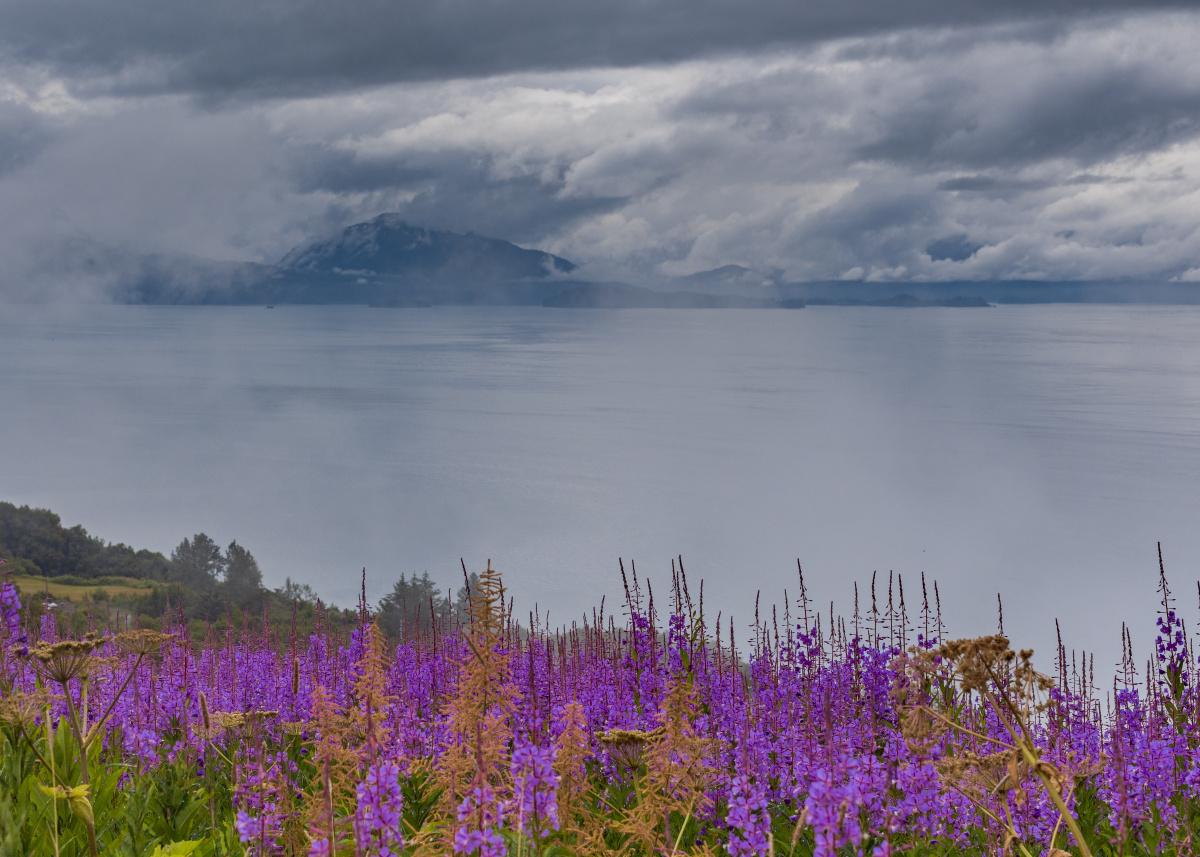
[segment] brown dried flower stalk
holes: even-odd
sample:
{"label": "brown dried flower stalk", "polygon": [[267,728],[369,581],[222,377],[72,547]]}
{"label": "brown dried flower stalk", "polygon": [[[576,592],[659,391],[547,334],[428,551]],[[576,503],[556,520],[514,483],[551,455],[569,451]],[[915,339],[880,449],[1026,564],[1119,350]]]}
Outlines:
{"label": "brown dried flower stalk", "polygon": [[443,789],[443,810],[453,813],[465,792],[475,785],[489,784],[501,798],[508,790],[508,757],[512,734],[512,714],[519,694],[511,679],[510,653],[504,649],[503,637],[508,617],[505,609],[504,592],[500,576],[488,562],[486,571],[472,588],[468,607],[469,623],[463,634],[467,649],[446,704],[448,725],[446,745],[437,767],[438,783]]}
{"label": "brown dried flower stalk", "polygon": [[[1031,729],[1036,716],[1047,708],[1043,695],[1054,686],[1054,680],[1034,670],[1031,649],[1014,653],[1003,635],[951,641],[934,650],[914,651],[905,664],[909,685],[898,694],[906,705],[902,730],[914,750],[925,750],[948,730],[1003,749],[983,757],[964,747],[938,761],[939,773],[946,784],[960,792],[1006,829],[1005,848],[1016,842],[1025,852],[1011,821],[1010,800],[1020,807],[1027,799],[1024,785],[1032,776],[1037,778],[1085,857],[1092,854],[1067,804],[1078,777],[1043,759]],[[977,694],[1007,732],[1008,742],[992,737],[929,706],[924,699],[913,701],[918,685],[927,700],[929,687],[938,679],[954,681],[965,695]],[[988,808],[987,798],[996,797],[1007,809],[1000,815]]]}

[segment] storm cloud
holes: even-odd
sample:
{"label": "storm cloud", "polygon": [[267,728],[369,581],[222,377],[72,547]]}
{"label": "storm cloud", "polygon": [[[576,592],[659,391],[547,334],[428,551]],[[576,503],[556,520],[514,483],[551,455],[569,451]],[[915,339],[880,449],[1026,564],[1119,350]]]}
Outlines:
{"label": "storm cloud", "polygon": [[89,4],[62,1],[0,5],[0,275],[5,293],[25,297],[103,290],[137,254],[185,254],[204,258],[273,262],[297,243],[390,210],[419,225],[503,237],[578,261],[585,275],[645,282],[731,264],[784,273],[785,279],[1200,278],[1200,12],[1141,4],[825,3],[815,4],[651,3],[345,4]]}
{"label": "storm cloud", "polygon": [[240,95],[249,92],[309,93],[416,80],[480,77],[523,71],[672,63],[714,54],[755,51],[917,27],[949,27],[1032,19],[1052,27],[1081,14],[1190,7],[1193,3],[1126,0],[920,0],[883,4],[875,0],[764,0],[749,7],[740,0],[511,0],[485,3],[451,0],[381,3],[370,0],[215,0],[203,4],[179,0],[114,0],[101,4],[78,0],[6,0],[0,8],[0,52],[19,64],[46,67],[53,73],[91,79],[91,87],[133,91],[181,91]]}

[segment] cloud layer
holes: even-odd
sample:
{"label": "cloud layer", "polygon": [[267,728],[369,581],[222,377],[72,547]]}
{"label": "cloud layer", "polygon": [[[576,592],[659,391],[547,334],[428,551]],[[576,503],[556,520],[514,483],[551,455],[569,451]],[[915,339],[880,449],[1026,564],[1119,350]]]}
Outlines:
{"label": "cloud layer", "polygon": [[112,0],[101,5],[84,0],[6,0],[0,6],[0,53],[20,65],[43,68],[77,79],[86,77],[92,90],[191,92],[219,98],[267,92],[302,94],[417,80],[480,77],[524,71],[672,63],[714,54],[749,52],[917,27],[949,27],[1031,20],[1053,28],[1081,14],[1192,7],[1186,0],[918,0],[885,4],[874,0],[759,0],[748,8],[742,0],[501,0],[485,3],[462,0],[400,0],[386,4],[367,0],[212,0],[203,4],[181,0]]}
{"label": "cloud layer", "polygon": [[[273,261],[300,240],[385,211],[398,211],[414,223],[502,237],[572,258],[590,275],[642,282],[733,263],[785,272],[786,279],[1196,278],[1200,260],[1200,13],[1187,11],[1074,13],[1064,5],[1037,19],[1017,5],[984,14],[984,6],[916,4],[905,21],[871,18],[862,6],[767,6],[740,22],[729,4],[709,3],[677,28],[678,39],[651,39],[673,20],[668,3],[575,8],[512,4],[489,7],[485,15],[525,15],[526,27],[495,23],[494,42],[470,62],[436,50],[437,36],[480,49],[485,16],[456,31],[450,4],[434,4],[415,16],[408,38],[431,34],[424,54],[397,43],[393,65],[377,62],[354,5],[317,51],[323,5],[290,4],[279,24],[297,31],[257,53],[245,47],[270,5],[239,16],[233,8],[168,8],[132,27],[56,41],[57,18],[17,2],[0,11],[0,51],[7,61],[0,83],[0,211],[10,227],[0,239],[0,264],[8,294],[58,293],[103,283],[125,255],[152,252]],[[529,46],[520,39],[552,35],[566,27],[550,45]],[[4,24],[22,20],[21,40]],[[218,38],[220,20],[238,33]],[[358,44],[361,63],[344,60]]]}

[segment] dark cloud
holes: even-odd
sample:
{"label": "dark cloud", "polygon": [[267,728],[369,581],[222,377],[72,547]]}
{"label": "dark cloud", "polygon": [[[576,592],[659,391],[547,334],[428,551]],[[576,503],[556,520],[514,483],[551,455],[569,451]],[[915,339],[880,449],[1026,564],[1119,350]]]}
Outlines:
{"label": "dark cloud", "polygon": [[966,175],[940,181],[937,186],[939,190],[948,191],[989,192],[1010,192],[1042,189],[1048,186],[1046,182],[1040,181],[1023,180],[1007,177],[997,177],[982,175]]}
{"label": "dark cloud", "polygon": [[520,243],[537,243],[549,235],[571,228],[578,220],[618,209],[629,200],[625,197],[564,195],[565,171],[560,169],[548,176],[521,174],[497,178],[494,155],[472,151],[415,152],[397,158],[357,158],[350,152],[333,150],[296,157],[295,174],[300,192],[337,194],[358,193],[369,194],[378,209],[399,213],[405,220],[433,229],[474,232]]}
{"label": "dark cloud", "polygon": [[[680,21],[680,43],[645,53],[663,62],[632,67],[583,68],[361,87],[371,76],[371,37],[353,32],[354,6],[342,30],[330,23],[323,53],[303,38],[262,44],[263,58],[242,56],[238,32],[223,41],[177,32],[175,39],[225,52],[223,65],[173,46],[152,58],[106,65],[115,77],[93,88],[23,65],[9,82],[0,74],[0,204],[8,229],[0,237],[0,276],[21,287],[70,279],[64,265],[98,281],[97,267],[128,268],[121,254],[188,254],[211,259],[274,262],[296,244],[389,211],[421,226],[500,237],[584,263],[588,275],[645,283],[730,264],[785,272],[786,279],[1200,277],[1200,231],[1194,201],[1200,190],[1200,13],[1098,14],[1007,23],[917,28],[781,47],[780,40],[803,40],[785,27],[753,49],[679,63],[665,60],[718,47],[695,36],[725,5],[696,5],[699,21]],[[270,54],[312,49],[312,67],[296,65],[294,94],[255,99],[271,87]],[[244,98],[200,102],[191,94],[131,94],[139,81],[151,90],[170,80],[201,95],[235,91]],[[362,37],[363,67],[329,75],[344,40]],[[399,79],[435,73],[397,43],[393,70]],[[587,46],[567,39],[508,59],[514,67],[536,67],[564,45]],[[157,27],[218,14],[202,7],[163,7]],[[85,68],[86,44],[63,41],[58,70]],[[485,46],[479,70],[520,41],[497,23],[498,47]],[[0,46],[51,62],[33,41],[17,50],[14,36],[0,27]],[[226,24],[254,22],[266,7],[228,9]],[[601,26],[615,8],[596,3],[576,20]],[[761,16],[819,15],[796,5],[762,7]],[[674,8],[642,0],[629,24]],[[59,252],[57,246],[117,247],[116,254]],[[292,5],[278,25],[326,10]],[[720,49],[752,44],[746,22]],[[476,4],[480,18],[527,7]],[[413,10],[417,30],[446,8]],[[547,10],[548,22],[529,22],[529,32],[546,33],[561,12]],[[461,47],[473,43],[474,18],[465,21]]]}
{"label": "dark cloud", "polygon": [[258,92],[282,94],[328,91],[406,81],[482,76],[519,71],[667,63],[728,52],[748,52],[915,27],[950,27],[1029,19],[1071,19],[1080,15],[1158,8],[1190,8],[1194,3],[1168,0],[914,0],[898,4],[869,0],[763,0],[748,6],[743,0],[509,0],[482,3],[469,0],[411,0],[383,3],[372,0],[209,0],[107,0],[8,0],[0,5],[0,55],[20,64],[43,66],[91,87],[113,87],[120,91],[187,91],[220,97]]}
{"label": "dark cloud", "polygon": [[859,157],[903,162],[926,169],[953,168],[1019,167],[1052,159],[1070,159],[1078,165],[1091,165],[1113,156],[1162,148],[1200,134],[1200,81],[1193,73],[1177,74],[1147,53],[1124,58],[1097,47],[1090,52],[1076,47],[1068,63],[1054,62],[1054,69],[1011,68],[1007,76],[989,80],[978,73],[962,77],[944,75],[951,64],[934,63],[928,70],[930,77],[919,86],[919,96],[880,119],[878,137],[858,149]]}
{"label": "dark cloud", "polygon": [[974,255],[983,245],[971,242],[966,234],[958,234],[933,241],[925,248],[925,252],[935,261],[948,261],[962,262]]}

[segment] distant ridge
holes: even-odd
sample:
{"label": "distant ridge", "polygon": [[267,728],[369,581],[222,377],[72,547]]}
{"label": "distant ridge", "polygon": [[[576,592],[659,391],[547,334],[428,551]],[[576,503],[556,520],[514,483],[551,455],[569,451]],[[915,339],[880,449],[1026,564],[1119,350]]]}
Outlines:
{"label": "distant ridge", "polygon": [[[570,288],[543,302],[544,307],[587,309],[660,308],[693,308],[697,309],[728,308],[778,309],[786,306],[779,301],[766,299],[724,295],[716,295],[692,292],[662,292],[621,284],[585,284]],[[788,303],[787,308],[801,308],[804,302],[793,301]]]}
{"label": "distant ridge", "polygon": [[784,271],[779,270],[768,272],[731,264],[670,279],[666,284],[670,290],[737,295],[748,297],[769,297],[774,295]]}
{"label": "distant ridge", "polygon": [[935,307],[952,308],[985,308],[993,306],[982,297],[957,295],[946,298],[920,299],[910,294],[898,294],[892,297],[876,299],[844,298],[810,298],[808,304],[815,306],[849,306],[911,308]]}
{"label": "distant ridge", "polygon": [[388,213],[348,226],[332,237],[306,242],[287,253],[277,264],[226,262],[179,255],[139,255],[100,245],[71,246],[63,256],[93,274],[108,277],[111,297],[119,303],[235,305],[342,304],[400,308],[446,305],[545,306],[555,308],[793,308],[808,305],[900,307],[977,307],[991,304],[1074,303],[1200,305],[1200,283],[1120,280],[1066,281],[1012,280],[947,281],[786,281],[781,270],[768,271],[733,265],[645,283],[653,288],[580,280],[578,266],[569,259],[495,238],[410,225],[399,214]]}

